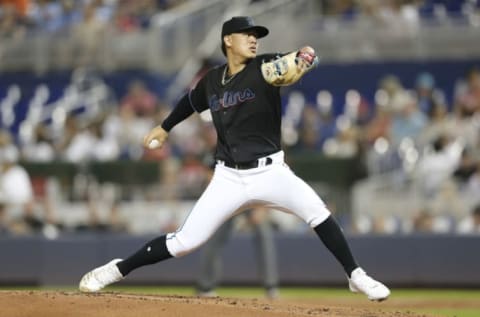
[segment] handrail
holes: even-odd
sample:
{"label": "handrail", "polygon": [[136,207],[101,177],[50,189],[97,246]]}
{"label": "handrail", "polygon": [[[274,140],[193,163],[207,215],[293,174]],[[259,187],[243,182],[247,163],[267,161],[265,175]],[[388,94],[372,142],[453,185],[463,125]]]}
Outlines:
{"label": "handrail", "polygon": [[[477,16],[469,16],[421,19],[417,27],[410,32],[396,31],[386,25],[381,27],[361,16],[348,20],[337,17],[326,17],[311,9],[312,0],[303,0],[301,5],[291,1],[264,1],[255,6],[249,5],[243,12],[257,17],[272,30],[271,34],[261,42],[261,51],[281,51],[291,49],[307,43],[319,49],[324,61],[331,62],[438,58],[449,59],[480,57],[480,48],[478,41],[480,30]],[[107,31],[99,42],[97,51],[91,62],[99,69],[110,70],[129,68],[144,69],[170,75],[177,72],[200,47],[200,53],[208,56],[213,51],[212,58],[223,58],[219,46],[219,41],[208,45],[203,43],[214,26],[218,24],[231,2],[212,0],[210,1],[194,1],[192,6],[181,7],[170,12],[160,14],[153,20],[152,27],[143,31],[125,34],[112,30]],[[76,43],[69,34],[55,35],[44,33],[38,33],[31,37],[21,38],[0,38],[0,71],[34,70],[38,72],[42,72],[64,68],[74,68],[76,63],[67,52],[75,52]],[[296,23],[284,23],[289,19]],[[282,10],[290,5],[291,10]],[[303,12],[301,18],[298,12]]]}

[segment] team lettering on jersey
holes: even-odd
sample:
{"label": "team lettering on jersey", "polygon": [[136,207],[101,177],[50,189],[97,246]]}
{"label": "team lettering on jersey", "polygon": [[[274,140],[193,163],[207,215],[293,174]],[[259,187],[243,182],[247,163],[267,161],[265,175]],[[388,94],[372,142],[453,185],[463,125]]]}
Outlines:
{"label": "team lettering on jersey", "polygon": [[249,88],[247,88],[242,91],[225,91],[222,98],[218,98],[216,94],[211,95],[208,100],[211,111],[219,111],[223,108],[227,108],[231,107],[236,106],[244,102],[255,98],[255,93]]}

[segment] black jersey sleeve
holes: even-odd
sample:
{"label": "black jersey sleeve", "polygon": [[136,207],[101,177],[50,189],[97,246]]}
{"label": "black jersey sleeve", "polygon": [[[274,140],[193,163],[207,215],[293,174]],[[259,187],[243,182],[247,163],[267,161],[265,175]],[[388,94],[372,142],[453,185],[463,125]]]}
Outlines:
{"label": "black jersey sleeve", "polygon": [[198,82],[194,89],[190,90],[188,94],[187,93],[189,103],[192,108],[197,112],[200,113],[207,109],[208,109],[208,104],[206,96],[206,91],[207,75],[208,77],[210,72],[209,72]]}
{"label": "black jersey sleeve", "polygon": [[206,75],[197,83],[197,85],[182,97],[173,110],[161,125],[164,130],[168,132],[177,124],[184,120],[188,117],[195,111],[199,113],[204,111],[204,110],[208,109],[208,104],[206,100],[206,92],[205,88],[206,82]]}
{"label": "black jersey sleeve", "polygon": [[184,120],[192,114],[194,110],[190,104],[188,94],[185,94],[180,100],[172,111],[168,116],[163,122],[161,126],[165,131],[169,131],[177,124]]}

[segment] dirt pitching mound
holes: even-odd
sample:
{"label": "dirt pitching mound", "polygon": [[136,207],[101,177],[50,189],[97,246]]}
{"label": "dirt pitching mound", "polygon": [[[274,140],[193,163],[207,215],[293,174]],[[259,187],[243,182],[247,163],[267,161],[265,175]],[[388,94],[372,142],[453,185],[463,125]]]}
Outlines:
{"label": "dirt pitching mound", "polygon": [[218,298],[205,298],[182,296],[147,295],[105,292],[97,294],[84,294],[77,292],[43,291],[0,291],[0,306],[1,316],[16,317],[77,317],[101,316],[106,317],[132,317],[136,316],[143,317],[158,316],[173,317],[177,316],[210,317],[214,316],[231,317],[258,317],[311,316],[338,317],[428,317],[428,315],[396,310],[386,306],[382,307],[383,303],[377,305],[357,307],[335,306],[327,306],[323,303],[300,302],[279,300],[272,301],[256,299]]}

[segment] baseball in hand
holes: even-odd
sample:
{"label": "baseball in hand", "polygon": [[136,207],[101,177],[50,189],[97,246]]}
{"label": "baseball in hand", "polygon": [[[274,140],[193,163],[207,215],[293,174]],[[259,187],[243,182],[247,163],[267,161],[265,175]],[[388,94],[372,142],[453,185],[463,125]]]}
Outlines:
{"label": "baseball in hand", "polygon": [[153,139],[153,141],[152,139],[148,145],[149,150],[150,149],[154,149],[160,146],[160,142],[156,139]]}

